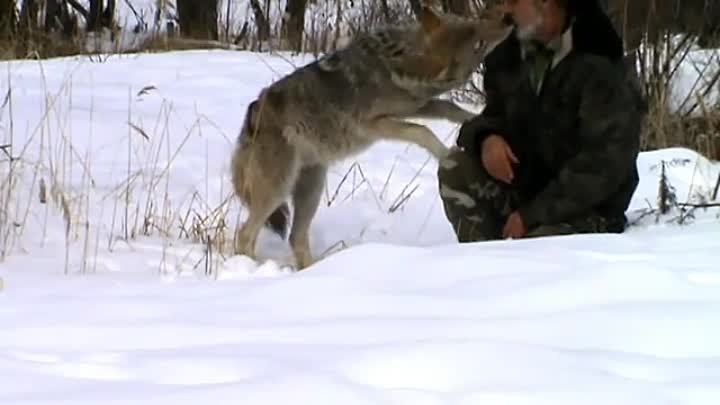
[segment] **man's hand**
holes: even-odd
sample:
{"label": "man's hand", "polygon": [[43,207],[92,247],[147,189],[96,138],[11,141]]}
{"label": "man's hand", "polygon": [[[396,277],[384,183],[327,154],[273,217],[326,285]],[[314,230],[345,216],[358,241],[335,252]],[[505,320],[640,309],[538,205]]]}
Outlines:
{"label": "man's hand", "polygon": [[490,175],[496,179],[504,182],[510,184],[514,177],[512,163],[519,163],[519,161],[506,141],[500,135],[490,135],[482,142],[482,161],[483,165]]}
{"label": "man's hand", "polygon": [[524,237],[527,232],[522,218],[517,211],[511,214],[508,218],[504,227],[502,234],[503,238],[511,238],[515,239]]}

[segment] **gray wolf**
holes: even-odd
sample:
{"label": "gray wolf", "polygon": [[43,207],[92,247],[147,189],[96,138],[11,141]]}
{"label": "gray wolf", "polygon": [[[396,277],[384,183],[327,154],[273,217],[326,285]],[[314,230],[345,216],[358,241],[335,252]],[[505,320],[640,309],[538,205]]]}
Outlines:
{"label": "gray wolf", "polygon": [[485,106],[481,113],[462,125],[454,148],[438,168],[439,189],[445,213],[460,242],[578,233],[623,232],[627,224],[625,213],[639,181],[636,165],[641,131],[645,118],[643,98],[625,70],[621,40],[596,0],[510,0],[508,10],[518,28],[486,56],[483,82],[486,93]]}
{"label": "gray wolf", "polygon": [[285,239],[290,215],[287,199],[291,199],[293,210],[289,239],[298,269],[302,269],[314,262],[309,247],[309,228],[318,206],[328,166],[364,151],[379,140],[407,142],[420,146],[437,159],[445,158],[449,150],[427,127],[406,121],[411,118],[437,118],[459,123],[471,118],[473,114],[440,97],[444,93],[465,83],[482,62],[485,55],[512,30],[501,9],[487,9],[474,19],[438,14],[425,5],[420,19],[401,26],[387,27],[357,36],[347,46],[299,68],[260,91],[259,96],[247,106],[242,128],[231,158],[232,181],[235,193],[249,212],[247,220],[235,233],[235,253],[254,257],[255,244],[260,231],[265,225]]}

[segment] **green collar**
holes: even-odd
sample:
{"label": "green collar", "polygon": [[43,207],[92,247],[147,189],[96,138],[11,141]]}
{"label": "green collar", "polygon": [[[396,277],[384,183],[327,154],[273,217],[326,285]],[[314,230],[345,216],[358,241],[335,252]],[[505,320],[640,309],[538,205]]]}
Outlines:
{"label": "green collar", "polygon": [[536,41],[523,41],[521,44],[521,55],[524,61],[526,58],[528,53],[539,52],[552,54],[552,63],[551,68],[553,68],[573,50],[573,38],[572,31],[573,23],[571,22],[566,30],[558,37],[549,42],[546,46]]}

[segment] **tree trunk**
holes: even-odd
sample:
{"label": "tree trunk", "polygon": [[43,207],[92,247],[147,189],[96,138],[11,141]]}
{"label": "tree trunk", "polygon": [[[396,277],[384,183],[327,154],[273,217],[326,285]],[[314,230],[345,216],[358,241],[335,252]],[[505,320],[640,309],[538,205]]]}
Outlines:
{"label": "tree trunk", "polygon": [[[71,39],[76,32],[77,22],[75,15],[70,13],[67,0],[46,0],[44,28],[45,32],[48,33],[59,31],[64,39]],[[87,13],[84,14],[86,17]]]}
{"label": "tree trunk", "polygon": [[115,6],[115,0],[108,0],[106,8],[104,5],[104,0],[90,0],[90,5],[88,13],[82,13],[86,19],[86,31],[91,32],[96,32],[103,28],[112,28],[114,20]]}
{"label": "tree trunk", "polygon": [[211,40],[215,41],[219,39],[218,28],[218,0],[177,0],[177,7],[179,18],[180,31],[183,36],[196,39]]}
{"label": "tree trunk", "polygon": [[302,44],[307,0],[288,0],[283,18],[283,37],[286,42],[293,50],[302,51]]}
{"label": "tree trunk", "polygon": [[421,18],[422,10],[421,0],[409,0],[412,12],[418,20]]}
{"label": "tree trunk", "polygon": [[59,0],[46,0],[45,18],[44,25],[44,31],[47,33],[54,31],[58,28],[56,25],[55,19],[60,16],[60,7]]}
{"label": "tree trunk", "polygon": [[385,24],[386,23],[388,23],[390,19],[390,9],[388,4],[388,0],[380,0],[381,8],[383,15]]}
{"label": "tree trunk", "polygon": [[86,31],[93,32],[99,30],[102,26],[102,18],[103,4],[103,0],[90,0],[89,11],[86,23]]}
{"label": "tree trunk", "polygon": [[21,7],[19,19],[18,23],[19,27],[19,31],[26,35],[29,35],[34,32],[37,28],[37,19],[39,8],[36,0],[24,0]]}
{"label": "tree trunk", "polygon": [[266,17],[258,0],[250,0],[251,7],[253,11],[254,16],[257,29],[257,33],[259,41],[263,42],[268,40],[270,35],[270,26]]}
{"label": "tree trunk", "polygon": [[16,8],[14,0],[0,0],[0,40],[7,40],[11,39],[14,35],[16,26]]}
{"label": "tree trunk", "polygon": [[103,12],[102,17],[102,23],[104,27],[112,28],[114,21],[115,11],[116,5],[115,7],[116,1],[114,0],[108,0],[107,5]]}

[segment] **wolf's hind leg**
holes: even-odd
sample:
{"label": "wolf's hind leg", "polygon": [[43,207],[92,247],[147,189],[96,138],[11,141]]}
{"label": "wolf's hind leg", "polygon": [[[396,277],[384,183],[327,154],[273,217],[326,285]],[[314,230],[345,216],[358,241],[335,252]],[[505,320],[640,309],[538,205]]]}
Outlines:
{"label": "wolf's hind leg", "polygon": [[237,229],[235,236],[235,247],[234,252],[238,255],[246,255],[256,260],[255,249],[258,236],[261,230],[272,213],[277,209],[281,207],[284,202],[283,195],[279,193],[264,201],[262,204],[253,204],[248,207],[249,214],[248,218],[242,226]]}
{"label": "wolf's hind leg", "polygon": [[315,165],[302,168],[300,172],[293,191],[294,216],[290,236],[290,243],[295,257],[298,271],[312,264],[313,260],[309,242],[309,229],[313,218],[317,210],[325,183],[327,167],[323,165]]}
{"label": "wolf's hind leg", "polygon": [[433,155],[439,161],[444,159],[449,153],[449,148],[444,145],[430,129],[423,125],[407,122],[401,120],[389,118],[381,118],[372,121],[366,129],[375,137],[379,139],[394,140],[409,142],[417,145],[423,148]]}
{"label": "wolf's hind leg", "polygon": [[260,157],[252,163],[252,175],[246,175],[244,179],[246,192],[245,205],[249,213],[247,220],[235,233],[235,254],[246,255],[256,260],[255,250],[257,239],[261,229],[267,225],[272,227],[271,214],[282,208],[293,187],[298,171],[294,157],[289,154],[280,153],[274,160],[267,156]]}

